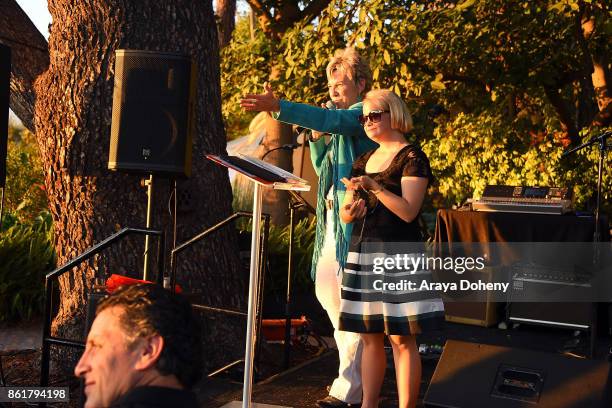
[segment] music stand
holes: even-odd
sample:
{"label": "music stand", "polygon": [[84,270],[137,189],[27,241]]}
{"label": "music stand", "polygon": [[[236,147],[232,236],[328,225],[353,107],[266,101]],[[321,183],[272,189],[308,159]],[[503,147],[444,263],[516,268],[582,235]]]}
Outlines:
{"label": "music stand", "polygon": [[[250,261],[250,270],[246,337],[244,380],[243,389],[242,408],[249,408],[254,407],[251,400],[252,394],[254,349],[255,323],[259,283],[259,277],[257,272],[259,267],[260,237],[260,226],[261,222],[263,189],[270,189],[296,191],[309,191],[310,187],[307,181],[268,163],[246,156],[227,156],[207,154],[207,158],[225,167],[230,168],[245,176],[254,183],[253,204],[252,215],[253,213]],[[234,406],[239,405],[234,401],[227,406]]]}

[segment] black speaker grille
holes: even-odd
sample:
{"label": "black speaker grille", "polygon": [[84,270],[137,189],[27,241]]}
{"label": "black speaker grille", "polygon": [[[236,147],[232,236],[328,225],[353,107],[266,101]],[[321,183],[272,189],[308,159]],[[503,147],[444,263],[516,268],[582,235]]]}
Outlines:
{"label": "black speaker grille", "polygon": [[172,174],[186,176],[190,174],[193,113],[193,104],[195,84],[191,60],[186,56],[173,54],[138,51],[118,50],[117,54],[113,100],[113,117],[109,157],[109,168],[113,170],[147,173]]}

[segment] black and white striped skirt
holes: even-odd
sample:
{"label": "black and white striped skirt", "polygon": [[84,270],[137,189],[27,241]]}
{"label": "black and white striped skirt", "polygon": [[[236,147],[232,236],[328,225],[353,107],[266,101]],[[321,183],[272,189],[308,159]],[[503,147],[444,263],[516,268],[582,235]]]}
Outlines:
{"label": "black and white striped skirt", "polygon": [[348,253],[346,264],[343,271],[340,310],[339,330],[362,333],[385,333],[389,335],[412,335],[439,328],[444,318],[444,306],[439,293],[428,288],[433,279],[431,272],[424,270],[407,270],[381,267],[379,260],[394,256],[383,253],[362,253],[353,251]]}

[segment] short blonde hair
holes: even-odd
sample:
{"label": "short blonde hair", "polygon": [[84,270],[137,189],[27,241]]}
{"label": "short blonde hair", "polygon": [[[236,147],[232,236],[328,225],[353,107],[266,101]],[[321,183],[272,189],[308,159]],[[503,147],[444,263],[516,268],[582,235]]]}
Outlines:
{"label": "short blonde hair", "polygon": [[391,127],[404,133],[409,132],[413,127],[413,121],[407,106],[403,100],[392,91],[385,89],[376,89],[368,92],[365,96],[363,102],[373,104],[379,109],[388,110],[390,113],[390,119]]}
{"label": "short blonde hair", "polygon": [[337,50],[326,67],[326,73],[328,78],[331,78],[333,73],[337,71],[346,74],[349,79],[353,80],[356,84],[363,79],[365,84],[364,93],[370,90],[372,83],[372,74],[368,62],[352,47],[349,47]]}

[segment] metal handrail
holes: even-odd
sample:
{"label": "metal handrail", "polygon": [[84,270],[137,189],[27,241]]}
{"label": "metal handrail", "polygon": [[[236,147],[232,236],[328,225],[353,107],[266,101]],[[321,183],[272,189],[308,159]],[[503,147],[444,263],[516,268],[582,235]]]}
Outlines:
{"label": "metal handrail", "polygon": [[[210,227],[183,243],[172,249],[170,253],[170,287],[174,292],[176,281],[176,258],[178,254],[190,246],[198,242],[212,233],[218,230],[222,227],[240,218],[252,218],[253,216],[252,212],[238,211],[216,224]],[[261,214],[267,224],[265,225],[269,225],[270,215],[268,214]],[[264,239],[267,238],[267,226],[264,230]],[[205,307],[204,305],[198,305]]]}
{"label": "metal handrail", "polygon": [[42,340],[41,372],[40,385],[44,387],[48,386],[49,378],[50,348],[51,344],[66,346],[76,348],[84,348],[85,342],[51,336],[52,291],[53,281],[79,264],[97,254],[125,236],[129,234],[152,235],[159,236],[158,247],[158,270],[157,283],[163,284],[163,269],[164,265],[163,250],[165,243],[165,235],[163,231],[141,228],[133,228],[127,227],[108,237],[57,269],[46,274],[45,279],[45,295],[44,316]]}
{"label": "metal handrail", "polygon": [[[185,242],[172,249],[170,253],[170,287],[173,292],[176,288],[176,276],[177,266],[176,259],[177,255],[188,247],[196,243],[226,225],[242,217],[253,218],[252,212],[238,211],[237,212],[193,237]],[[260,346],[262,315],[263,293],[263,271],[267,256],[267,244],[269,232],[270,218],[270,214],[262,214],[264,221],[263,235],[262,239],[264,243],[258,255],[260,258],[258,274],[260,275],[259,298],[257,302],[258,306],[257,325],[256,333],[257,331],[258,351],[258,359],[260,354]],[[247,316],[246,312],[238,310],[208,306],[199,304],[192,304],[193,308],[232,315]],[[209,378],[222,372],[244,361],[243,359],[239,359],[221,368],[215,370],[207,376]],[[258,361],[255,366],[259,366]]]}

